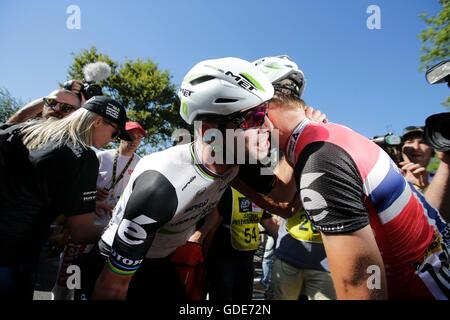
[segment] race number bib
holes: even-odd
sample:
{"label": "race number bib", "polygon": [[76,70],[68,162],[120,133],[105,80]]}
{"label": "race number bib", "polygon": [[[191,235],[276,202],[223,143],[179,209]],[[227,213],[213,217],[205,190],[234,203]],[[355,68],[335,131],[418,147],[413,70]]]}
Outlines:
{"label": "race number bib", "polygon": [[304,211],[302,210],[296,213],[291,217],[287,219],[286,226],[286,230],[291,236],[300,241],[315,242],[323,242],[320,234],[314,227]]}

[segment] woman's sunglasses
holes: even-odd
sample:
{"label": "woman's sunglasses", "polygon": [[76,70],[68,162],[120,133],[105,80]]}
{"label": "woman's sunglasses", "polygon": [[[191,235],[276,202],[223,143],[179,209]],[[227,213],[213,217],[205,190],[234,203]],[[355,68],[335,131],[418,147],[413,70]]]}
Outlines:
{"label": "woman's sunglasses", "polygon": [[44,98],[43,100],[45,104],[49,107],[53,109],[57,106],[59,106],[59,109],[61,112],[68,113],[72,112],[78,109],[78,107],[65,103],[58,102],[56,99],[50,98]]}
{"label": "woman's sunglasses", "polygon": [[115,130],[116,131],[112,132],[111,137],[112,139],[116,139],[119,136],[120,132],[116,125],[109,121],[103,118],[104,119],[102,119],[105,124],[109,125],[115,129]]}

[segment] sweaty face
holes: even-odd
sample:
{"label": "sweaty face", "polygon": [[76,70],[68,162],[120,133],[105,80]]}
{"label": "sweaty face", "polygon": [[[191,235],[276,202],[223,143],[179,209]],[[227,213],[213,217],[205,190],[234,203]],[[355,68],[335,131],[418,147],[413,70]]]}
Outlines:
{"label": "sweaty face", "polygon": [[424,167],[427,167],[429,162],[430,162],[433,150],[428,144],[426,144],[421,136],[415,135],[417,136],[412,136],[407,138],[404,143],[402,150],[404,160],[409,160],[414,163],[417,163]]}

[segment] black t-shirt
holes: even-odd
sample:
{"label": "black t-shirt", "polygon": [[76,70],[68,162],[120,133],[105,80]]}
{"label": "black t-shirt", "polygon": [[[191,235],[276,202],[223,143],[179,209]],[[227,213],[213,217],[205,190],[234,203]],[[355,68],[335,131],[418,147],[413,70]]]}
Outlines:
{"label": "black t-shirt", "polygon": [[[233,204],[233,200],[232,189],[230,186],[224,193],[218,205],[218,209],[219,213],[222,218],[222,221],[216,232],[210,251],[211,255],[215,255],[240,258],[247,257],[252,259],[254,254],[255,250],[245,251],[241,251],[234,249],[231,243],[231,234],[230,229],[232,216]],[[265,211],[264,212],[261,220],[271,218],[271,215]]]}
{"label": "black t-shirt", "polygon": [[93,212],[95,208],[96,182],[99,164],[94,151],[90,149],[65,146],[57,149],[49,147],[28,153],[18,137],[1,146],[1,153],[5,161],[0,166],[0,253],[0,265],[13,265],[17,263],[35,261],[39,253],[40,247],[43,241],[48,234],[50,224],[60,213],[69,216]]}

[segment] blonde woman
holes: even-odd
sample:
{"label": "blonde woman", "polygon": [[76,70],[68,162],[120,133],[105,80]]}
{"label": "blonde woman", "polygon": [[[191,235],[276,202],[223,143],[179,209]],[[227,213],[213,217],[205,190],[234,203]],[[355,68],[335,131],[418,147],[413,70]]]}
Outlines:
{"label": "blonde woman", "polygon": [[96,96],[87,101],[82,107],[66,117],[58,120],[39,120],[8,129],[2,134],[8,136],[0,146],[0,234],[0,298],[32,299],[36,264],[42,242],[48,233],[50,223],[61,213],[65,215],[71,237],[75,242],[88,243],[98,239],[102,228],[93,224],[96,195],[96,182],[99,165],[95,152],[89,147],[100,148],[117,137],[129,139],[125,131],[126,113],[124,107],[110,97]]}

